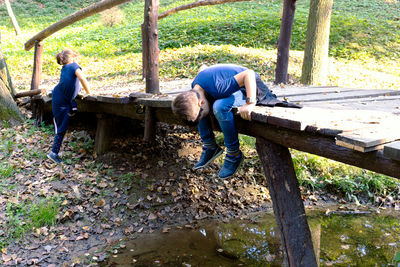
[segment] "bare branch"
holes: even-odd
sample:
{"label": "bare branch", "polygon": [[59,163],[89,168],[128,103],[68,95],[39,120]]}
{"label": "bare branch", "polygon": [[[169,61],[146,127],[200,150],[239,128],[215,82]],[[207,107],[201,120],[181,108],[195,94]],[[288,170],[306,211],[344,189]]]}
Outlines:
{"label": "bare branch", "polygon": [[249,1],[251,0],[201,0],[203,1],[199,1],[184,5],[179,6],[166,11],[160,14],[159,14],[158,18],[159,20],[168,16],[172,14],[180,11],[189,9],[201,6],[212,5],[222,4],[234,2]]}

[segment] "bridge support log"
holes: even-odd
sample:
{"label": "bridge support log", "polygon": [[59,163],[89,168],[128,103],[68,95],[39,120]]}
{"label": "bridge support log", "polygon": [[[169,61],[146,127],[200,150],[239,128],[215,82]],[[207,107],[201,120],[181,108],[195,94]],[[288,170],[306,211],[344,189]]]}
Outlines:
{"label": "bridge support log", "polygon": [[95,151],[97,155],[100,155],[108,151],[111,144],[112,137],[113,131],[113,117],[105,114],[97,114],[97,125],[95,141]]}
{"label": "bridge support log", "polygon": [[[144,21],[142,27],[142,38],[143,68],[143,72],[146,82],[146,93],[157,94],[159,93],[159,54],[158,31],[158,18],[159,0],[145,0],[144,15]],[[154,141],[155,139],[156,119],[154,115],[154,111],[150,107],[146,108],[144,141],[149,142]]]}
{"label": "bridge support log", "polygon": [[300,193],[298,181],[295,172],[291,156],[288,148],[269,141],[261,137],[257,137],[256,142],[256,148],[263,166],[270,194],[273,204],[273,208],[280,234],[282,246],[285,253],[285,258],[288,266],[305,266],[310,267],[317,266],[311,235]]}

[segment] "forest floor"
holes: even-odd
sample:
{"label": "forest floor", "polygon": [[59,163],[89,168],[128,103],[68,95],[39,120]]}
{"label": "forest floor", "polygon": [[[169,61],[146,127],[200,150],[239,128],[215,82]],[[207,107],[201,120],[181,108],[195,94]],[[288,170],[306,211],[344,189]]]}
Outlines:
{"label": "forest floor", "polygon": [[[108,256],[106,252],[93,253],[100,248],[158,230],[166,233],[173,228],[195,228],[198,222],[207,219],[216,219],[223,222],[233,218],[243,218],[255,212],[271,210],[271,203],[262,169],[254,149],[243,147],[246,158],[244,165],[232,179],[221,180],[217,177],[219,168],[223,161],[222,156],[204,170],[195,171],[191,169],[201,153],[201,144],[197,133],[182,127],[159,124],[156,142],[152,144],[143,143],[141,127],[136,133],[121,134],[114,139],[110,153],[99,156],[93,152],[94,129],[72,121],[71,131],[66,135],[61,153],[64,163],[60,165],[53,164],[45,157],[51,147],[53,135],[51,126],[37,127],[30,121],[21,126],[1,129],[2,140],[10,140],[8,144],[2,143],[3,152],[8,148],[8,154],[2,153],[3,160],[7,157],[8,164],[1,164],[2,171],[0,205],[2,257],[0,259],[2,265],[33,266],[80,266],[83,255],[95,255],[95,259],[100,262]],[[321,192],[311,192],[302,187],[302,194],[306,207],[331,203],[346,203],[340,197]],[[47,223],[42,223],[38,217],[49,217],[53,208],[55,219]]]}

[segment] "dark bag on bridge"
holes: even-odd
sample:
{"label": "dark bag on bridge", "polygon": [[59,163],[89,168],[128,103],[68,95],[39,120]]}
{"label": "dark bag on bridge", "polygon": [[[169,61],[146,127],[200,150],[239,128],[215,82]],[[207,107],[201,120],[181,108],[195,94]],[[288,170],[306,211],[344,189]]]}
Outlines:
{"label": "dark bag on bridge", "polygon": [[257,91],[257,106],[266,106],[273,107],[275,106],[293,108],[302,108],[302,106],[297,104],[284,101],[277,99],[277,96],[274,94],[272,92],[264,83],[258,75],[257,75],[256,79]]}

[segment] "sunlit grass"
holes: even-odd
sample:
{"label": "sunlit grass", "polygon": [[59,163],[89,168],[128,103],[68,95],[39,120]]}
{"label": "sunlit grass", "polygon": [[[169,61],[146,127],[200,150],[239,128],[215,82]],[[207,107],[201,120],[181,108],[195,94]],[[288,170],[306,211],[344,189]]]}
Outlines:
{"label": "sunlit grass", "polygon": [[[234,62],[253,68],[262,75],[265,80],[273,80],[276,58],[276,44],[279,36],[281,1],[274,0],[266,2],[254,1],[202,7],[177,13],[159,21],[159,31],[161,55],[160,79],[193,78],[200,63]],[[331,26],[330,50],[331,59],[328,85],[364,88],[399,88],[400,74],[400,32],[398,31],[400,14],[400,2],[366,0],[361,3],[339,0],[334,3]],[[71,47],[81,54],[80,63],[90,80],[94,81],[94,87],[100,87],[107,83],[118,83],[141,82],[141,46],[140,25],[143,20],[143,1],[133,1],[120,7],[124,14],[123,20],[112,27],[103,25],[99,14],[76,23],[58,32],[44,40],[43,80],[57,80],[60,68],[54,60],[54,55],[64,47]],[[39,31],[71,13],[96,1],[90,0],[32,2],[28,0],[13,1],[13,7],[21,26],[22,36],[16,37],[7,17],[4,5],[0,6],[0,30],[2,34],[2,48],[18,91],[29,89],[33,60],[33,50],[25,51],[23,47],[25,42]],[[297,8],[291,47],[289,73],[292,79],[298,80],[301,74],[309,1],[299,1]],[[161,1],[160,12],[191,1]]]}

